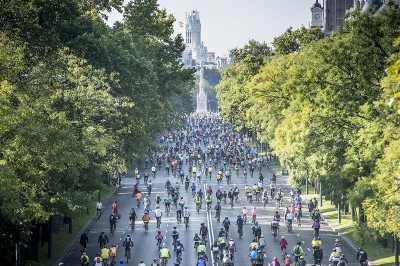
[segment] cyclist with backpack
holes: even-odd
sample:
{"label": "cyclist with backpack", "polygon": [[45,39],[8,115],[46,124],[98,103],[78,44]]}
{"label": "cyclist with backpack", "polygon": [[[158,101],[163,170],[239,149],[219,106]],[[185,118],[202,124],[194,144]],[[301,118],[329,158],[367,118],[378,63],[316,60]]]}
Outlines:
{"label": "cyclist with backpack", "polygon": [[103,260],[100,255],[100,253],[97,253],[97,255],[94,259],[94,263],[95,262],[94,266],[102,266],[103,264]]}
{"label": "cyclist with backpack", "polygon": [[100,245],[100,249],[102,249],[109,241],[108,237],[107,236],[104,232],[102,232],[99,237],[98,240],[98,241]]}
{"label": "cyclist with backpack", "polygon": [[128,260],[130,257],[131,249],[134,245],[134,244],[131,238],[130,234],[127,234],[123,242],[122,246],[125,247],[125,258],[126,256]]}
{"label": "cyclist with backpack", "polygon": [[87,266],[89,265],[89,261],[90,261],[89,257],[84,251],[82,255],[80,258],[80,260],[81,266]]}
{"label": "cyclist with backpack", "polygon": [[358,262],[359,260],[360,265],[362,265],[366,263],[368,259],[367,254],[363,249],[361,246],[358,250],[357,255],[357,257],[356,255]]}
{"label": "cyclist with backpack", "polygon": [[297,242],[297,244],[298,245],[294,246],[293,250],[293,254],[295,257],[295,262],[297,263],[300,257],[300,256],[304,256],[305,253],[304,252],[301,246],[301,242]]}

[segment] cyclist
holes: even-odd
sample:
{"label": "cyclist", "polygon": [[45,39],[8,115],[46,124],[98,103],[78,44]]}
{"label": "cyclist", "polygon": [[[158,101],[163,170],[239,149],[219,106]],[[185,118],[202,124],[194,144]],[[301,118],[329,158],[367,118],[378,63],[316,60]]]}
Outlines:
{"label": "cyclist", "polygon": [[188,175],[186,175],[185,180],[185,190],[187,191],[190,184],[190,181]]}
{"label": "cyclist", "polygon": [[182,256],[182,252],[185,250],[183,245],[180,241],[179,239],[176,239],[175,249],[176,251],[176,256],[177,258],[181,258]]}
{"label": "cyclist", "polygon": [[212,195],[212,191],[213,193],[211,186],[208,186],[207,191],[206,189],[206,194],[211,195]]}
{"label": "cyclist", "polygon": [[[183,216],[185,221],[187,221],[187,224],[189,224],[190,213],[188,209],[188,206],[185,206],[183,212]],[[189,225],[186,226],[190,227],[189,226]]]}
{"label": "cyclist", "polygon": [[96,204],[96,213],[98,216],[99,218],[101,216],[102,208],[102,204],[99,200]]}
{"label": "cyclist", "polygon": [[80,241],[81,247],[82,247],[81,252],[84,252],[86,248],[87,244],[89,241],[88,236],[86,231],[82,233],[80,237]]}
{"label": "cyclist", "polygon": [[177,204],[176,216],[177,220],[180,224],[181,221],[183,208],[183,205],[179,204]]}
{"label": "cyclist", "polygon": [[143,201],[144,206],[146,207],[151,205],[151,200],[150,200],[148,195],[147,194]]}
{"label": "cyclist", "polygon": [[226,235],[226,237],[229,237],[228,233],[229,231],[230,222],[227,216],[226,216],[222,223],[222,224],[224,227]]}
{"label": "cyclist", "polygon": [[95,266],[102,266],[103,264],[103,259],[101,257],[100,253],[97,253],[96,257],[94,258]]}
{"label": "cyclist", "polygon": [[113,244],[111,248],[109,250],[109,254],[111,258],[112,258],[110,264],[111,262],[111,266],[116,260],[115,261],[117,254],[117,248],[115,244]]}
{"label": "cyclist", "polygon": [[204,244],[200,243],[198,246],[196,252],[197,250],[197,255],[199,260],[202,257],[206,257],[208,261],[208,259],[206,253],[206,246]]}
{"label": "cyclist", "polygon": [[286,249],[288,245],[288,243],[286,239],[285,240],[285,236],[282,236],[280,241],[279,244],[281,248],[281,251],[287,250]]}
{"label": "cyclist", "polygon": [[148,226],[148,224],[150,220],[150,214],[149,216],[148,212],[145,212],[142,218],[143,223],[144,223],[143,227],[145,227],[147,223]]}
{"label": "cyclist", "polygon": [[81,266],[88,266],[89,264],[90,259],[88,255],[84,252],[83,252],[80,258],[80,260]]}
{"label": "cyclist", "polygon": [[245,221],[247,221],[247,215],[248,211],[245,205],[242,210],[241,210],[244,222]]}
{"label": "cyclist", "polygon": [[280,266],[280,264],[278,260],[277,261],[277,257],[274,257],[272,261],[269,265],[272,266]]}
{"label": "cyclist", "polygon": [[257,253],[257,249],[258,248],[254,247],[250,250],[250,254],[249,256],[251,261],[251,265],[255,265],[255,264],[257,257],[258,251]]}
{"label": "cyclist", "polygon": [[288,254],[285,259],[284,262],[284,266],[291,266],[293,262],[292,261],[289,254]]}
{"label": "cyclist", "polygon": [[204,194],[201,189],[201,187],[197,193],[198,196],[202,199],[204,195]]}
{"label": "cyclist", "polygon": [[[165,242],[163,245],[163,247],[160,251],[160,256],[161,260],[166,260],[167,262],[169,258],[170,260],[171,256],[169,249],[166,246]],[[165,265],[167,265],[166,263]]]}
{"label": "cyclist", "polygon": [[157,235],[155,237],[156,241],[157,239],[157,244],[162,242],[163,238],[164,238],[161,232],[162,231],[158,231]]}
{"label": "cyclist", "polygon": [[256,221],[257,211],[256,207],[253,207],[252,214],[252,222],[254,223]]}
{"label": "cyclist", "polygon": [[244,222],[243,217],[242,219],[241,215],[238,215],[237,218],[236,223],[238,227],[238,232],[240,232],[238,233],[243,232],[243,228]]}
{"label": "cyclist", "polygon": [[155,203],[156,201],[156,205],[160,205],[162,199],[161,198],[158,193],[156,196]]}
{"label": "cyclist", "polygon": [[102,249],[102,247],[106,245],[109,241],[108,237],[107,236],[104,232],[101,232],[100,237],[99,235],[98,241],[100,245],[100,249]]}
{"label": "cyclist", "polygon": [[221,253],[225,248],[226,246],[225,238],[226,237],[222,236],[218,238],[218,246]]}
{"label": "cyclist", "polygon": [[357,260],[361,263],[359,264],[365,263],[368,259],[367,254],[363,249],[361,246],[358,250],[357,254],[356,258],[357,256]]}
{"label": "cyclist", "polygon": [[201,240],[201,239],[198,234],[199,233],[195,233],[195,235],[193,239],[194,243],[194,247],[196,250],[199,245]]}
{"label": "cyclist", "polygon": [[171,235],[173,239],[174,250],[175,252],[175,244],[179,237],[179,232],[176,226],[174,226],[172,231],[171,234]]}
{"label": "cyclist", "polygon": [[150,195],[152,190],[153,185],[151,180],[149,180],[147,184],[147,190]]}
{"label": "cyclist", "polygon": [[101,249],[101,257],[104,263],[105,261],[106,263],[107,265],[108,258],[109,260],[110,253],[109,249],[105,246]]}
{"label": "cyclist", "polygon": [[170,207],[172,203],[172,199],[170,195],[171,194],[167,194],[167,195],[163,202],[164,203],[167,214],[168,216],[170,212]]}
{"label": "cyclist", "polygon": [[234,238],[230,238],[228,242],[228,248],[232,253],[233,255],[233,252],[236,252],[236,245],[233,239]]}
{"label": "cyclist", "polygon": [[208,211],[211,207],[212,202],[212,198],[210,194],[207,194],[206,199],[207,209]]}
{"label": "cyclist", "polygon": [[115,202],[112,204],[112,212],[117,216],[118,216],[118,212],[120,207],[118,202],[117,201],[113,201]]}
{"label": "cyclist", "polygon": [[148,169],[145,169],[144,172],[144,181],[145,183],[148,179],[149,175]]}
{"label": "cyclist", "polygon": [[137,206],[140,206],[140,203],[142,198],[142,194],[139,190],[136,194],[137,204]]}
{"label": "cyclist", "polygon": [[114,213],[111,213],[109,219],[110,226],[110,230],[116,230],[117,217],[116,216]]}
{"label": "cyclist", "polygon": [[135,208],[132,208],[130,211],[128,216],[129,218],[130,225],[135,224],[135,219],[136,221],[137,217],[136,213]]}
{"label": "cyclist", "polygon": [[205,241],[207,241],[208,229],[203,222],[202,224],[201,222],[200,233],[200,234]]}
{"label": "cyclist", "polygon": [[261,235],[261,225],[260,227],[258,223],[256,220],[253,226],[252,225],[252,230],[255,238],[258,239]]}
{"label": "cyclist", "polygon": [[258,249],[259,245],[258,247],[258,243],[256,239],[253,239],[252,243],[249,245],[249,251],[251,252],[254,248],[257,249]]}
{"label": "cyclist", "polygon": [[201,201],[202,203],[201,198],[199,195],[196,195],[196,197],[194,201],[196,204],[196,210],[199,210],[201,207]]}
{"label": "cyclist", "polygon": [[218,232],[218,237],[225,237],[226,235],[224,228],[225,227],[221,227],[219,233]]}
{"label": "cyclist", "polygon": [[170,191],[171,187],[171,183],[169,179],[168,178],[165,184],[165,189],[166,187],[168,194]]}
{"label": "cyclist", "polygon": [[214,208],[216,212],[215,215],[216,220],[217,218],[217,223],[221,222],[220,221],[221,208],[220,201],[218,201]]}
{"label": "cyclist", "polygon": [[151,169],[154,179],[156,176],[156,167],[154,164]]}
{"label": "cyclist", "polygon": [[292,225],[293,219],[293,213],[289,212],[288,212],[286,214],[286,220],[288,225]]}
{"label": "cyclist", "polygon": [[152,264],[149,266],[160,266],[159,262],[158,264],[158,259],[156,258],[154,258]]}
{"label": "cyclist", "polygon": [[196,187],[195,183],[192,183],[191,188],[193,197],[196,193]]}
{"label": "cyclist", "polygon": [[214,256],[218,258],[219,252],[219,245],[217,240],[214,240],[211,246],[211,249]]}
{"label": "cyclist", "polygon": [[258,241],[259,247],[261,250],[265,250],[264,249],[266,245],[266,242],[264,236],[261,234]]}
{"label": "cyclist", "polygon": [[273,216],[273,221],[275,221],[280,222],[281,218],[281,217],[278,211],[276,211],[274,217]]}
{"label": "cyclist", "polygon": [[295,257],[295,263],[297,263],[300,257],[300,256],[304,256],[305,253],[304,252],[301,246],[301,242],[296,242],[298,243],[294,246],[293,250],[293,254]]}

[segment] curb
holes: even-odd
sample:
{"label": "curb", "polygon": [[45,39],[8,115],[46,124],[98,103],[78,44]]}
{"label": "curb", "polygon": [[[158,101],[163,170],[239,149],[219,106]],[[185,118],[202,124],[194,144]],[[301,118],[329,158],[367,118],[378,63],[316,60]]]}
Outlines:
{"label": "curb", "polygon": [[[64,265],[63,261],[72,251],[78,244],[80,239],[80,237],[83,232],[88,230],[93,223],[97,220],[96,218],[96,214],[94,214],[92,218],[88,221],[76,235],[74,238],[75,240],[71,241],[66,248],[65,247],[58,258],[53,266],[57,266]],[[120,190],[121,186],[117,186],[119,187],[115,187],[114,191],[107,196],[104,200],[105,204],[104,203],[103,208],[109,205],[112,198],[114,198],[118,191]]]}

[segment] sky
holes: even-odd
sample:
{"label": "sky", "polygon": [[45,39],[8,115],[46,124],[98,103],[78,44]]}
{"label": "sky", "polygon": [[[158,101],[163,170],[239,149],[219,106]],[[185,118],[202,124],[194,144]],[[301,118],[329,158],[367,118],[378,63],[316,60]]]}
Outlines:
{"label": "sky", "polygon": [[[176,33],[183,33],[183,28],[179,28],[179,22],[185,22],[185,12],[189,13],[194,10],[199,11],[202,29],[201,36],[204,45],[207,46],[209,52],[216,52],[217,55],[226,55],[229,49],[245,45],[250,39],[254,39],[258,41],[264,41],[270,44],[274,38],[282,34],[287,28],[291,26],[295,29],[303,26],[308,27],[311,20],[311,13],[310,8],[316,0],[212,0],[157,0],[161,8],[166,8],[168,14],[173,14],[176,19],[174,27]],[[109,15],[108,24],[111,25],[118,20],[122,20],[122,15],[117,12],[113,12]]]}

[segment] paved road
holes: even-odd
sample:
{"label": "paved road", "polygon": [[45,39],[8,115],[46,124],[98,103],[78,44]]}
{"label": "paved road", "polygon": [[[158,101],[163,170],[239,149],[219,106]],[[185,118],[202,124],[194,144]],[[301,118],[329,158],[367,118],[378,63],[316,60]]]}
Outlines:
{"label": "paved road", "polygon": [[[156,230],[155,221],[153,217],[149,227],[149,231],[146,235],[140,219],[143,213],[143,208],[137,210],[139,222],[137,222],[136,229],[132,233],[129,225],[128,216],[129,209],[136,206],[136,201],[132,196],[133,187],[135,180],[131,178],[123,178],[122,187],[114,199],[120,202],[122,218],[118,221],[117,230],[113,236],[109,236],[109,225],[108,218],[112,208],[107,208],[100,219],[93,226],[88,233],[90,242],[87,247],[88,254],[92,261],[98,250],[97,238],[102,231],[106,232],[110,240],[110,244],[116,244],[120,246],[126,234],[130,233],[135,245],[132,251],[132,259],[129,265],[138,265],[140,260],[144,260],[147,265],[151,264],[152,259],[158,257],[158,251],[155,240]],[[183,224],[177,225],[174,208],[170,217],[166,217],[164,212],[161,227],[168,246],[172,251],[172,243],[170,235],[172,227],[176,225],[180,232],[180,238],[185,247],[182,265],[196,265],[196,258],[192,240],[195,234],[199,229],[201,221],[209,225],[211,237],[218,234],[219,226],[214,218],[214,212],[207,213],[203,208],[199,214],[195,213],[195,206],[190,191],[185,192],[183,183],[180,190],[191,212],[190,227],[186,230]],[[250,208],[254,206],[259,210],[257,219],[262,227],[262,232],[267,241],[265,266],[276,255],[282,264],[280,253],[280,248],[277,241],[274,241],[269,225],[275,211],[274,201],[270,201],[265,209],[260,204],[254,201],[252,205],[246,201],[243,190],[245,184],[251,185],[257,180],[251,177],[246,180],[242,177],[237,177],[233,172],[231,187],[224,183],[220,185],[221,189],[229,191],[229,188],[236,186],[240,189],[239,199],[232,210],[227,204],[222,206],[221,219],[227,215],[234,225],[236,218],[243,206]],[[288,234],[284,225],[278,235],[278,239],[284,234],[289,244],[289,250],[293,249],[294,244],[298,241],[303,241],[303,250],[307,253],[306,260],[310,266],[312,261],[311,242],[313,232],[310,220],[305,218],[301,227],[294,226],[294,231]],[[231,226],[230,233],[237,245],[236,265],[249,265],[248,248],[252,240],[251,222],[244,226],[244,237],[240,240],[236,231],[236,226]],[[328,265],[328,258],[336,236],[334,232],[323,223],[320,232],[325,250],[324,255],[323,265]],[[167,177],[166,172],[160,171],[153,181],[153,189],[151,197],[153,203],[157,193],[163,198],[166,194],[164,185],[167,178],[174,182],[179,180],[171,176]],[[64,265],[78,265],[80,255],[79,248],[64,261]],[[278,175],[277,186],[283,188],[287,193],[289,189],[286,178]],[[358,265],[348,248],[344,247],[343,251],[350,262],[350,265]],[[203,180],[203,186],[210,184],[215,192],[218,186],[214,176],[212,180]],[[263,173],[267,180],[273,173],[265,167]],[[117,260],[124,259],[122,247]],[[175,254],[171,254],[173,259],[169,260],[169,265],[173,265]],[[145,187],[142,182],[140,190],[145,191]],[[304,216],[308,215],[308,211],[304,211]],[[219,260],[214,265],[221,265]],[[285,197],[286,204],[289,197]],[[210,251],[207,256],[211,258]],[[208,265],[212,265],[210,260]]]}

